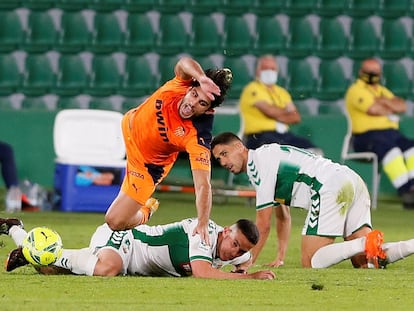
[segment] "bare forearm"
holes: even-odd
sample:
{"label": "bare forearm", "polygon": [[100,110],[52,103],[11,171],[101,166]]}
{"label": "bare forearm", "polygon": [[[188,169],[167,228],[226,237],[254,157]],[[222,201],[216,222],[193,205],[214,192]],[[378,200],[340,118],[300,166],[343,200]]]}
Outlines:
{"label": "bare forearm", "polygon": [[188,79],[194,78],[197,80],[201,79],[200,78],[205,76],[204,72],[202,68],[199,63],[196,62],[196,61],[189,57],[182,57],[177,63],[174,70],[175,70],[175,74],[180,77],[187,80]]}

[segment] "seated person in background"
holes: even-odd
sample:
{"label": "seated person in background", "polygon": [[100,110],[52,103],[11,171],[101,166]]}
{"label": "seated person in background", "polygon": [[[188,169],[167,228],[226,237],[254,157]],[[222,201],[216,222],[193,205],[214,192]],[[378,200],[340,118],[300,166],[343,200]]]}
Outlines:
{"label": "seated person in background", "polygon": [[[21,201],[22,192],[19,187],[19,183],[17,171],[14,154],[12,146],[4,142],[0,142],[0,160],[1,174],[3,178],[7,191],[6,198],[12,198],[16,201]],[[6,200],[6,205],[8,204],[8,200]]]}
{"label": "seated person in background", "polygon": [[388,89],[384,86],[380,84],[380,80],[382,72],[380,62],[375,59],[366,59],[362,63],[357,80],[348,88],[345,97],[346,108],[349,114],[352,123],[353,143],[354,150],[358,152],[374,152],[382,164],[383,169],[393,185],[397,190],[402,199],[405,208],[414,208],[414,140],[405,137],[399,130],[399,114],[406,112],[406,104],[404,99],[396,96]]}
{"label": "seated person in background", "polygon": [[[64,249],[61,256],[53,266],[38,268],[41,273],[54,274],[58,272],[94,276],[114,276],[121,275],[144,276],[183,277],[192,275],[197,278],[232,279],[275,279],[275,274],[269,270],[248,273],[243,269],[249,265],[251,258],[250,250],[259,240],[258,228],[251,220],[241,219],[234,224],[224,228],[210,220],[208,224],[210,245],[203,242],[199,234],[192,234],[199,220],[189,218],[178,222],[155,226],[141,225],[129,230],[119,231],[112,231],[106,223],[98,227],[92,237],[88,248],[76,249]],[[14,218],[0,218],[0,234],[8,234],[18,247],[10,253],[6,263],[6,270],[11,271],[18,267],[28,264],[23,255],[21,245],[27,233],[23,228],[22,220]],[[234,265],[236,274],[220,270],[221,266],[230,265]]]}
{"label": "seated person in background", "polygon": [[243,133],[246,146],[250,149],[255,149],[264,144],[272,143],[287,144],[313,151],[318,154],[323,154],[322,150],[318,148],[311,142],[305,138],[297,136],[289,131],[289,125],[301,122],[301,117],[293,102],[289,93],[283,88],[277,85],[278,64],[272,55],[264,55],[259,58],[257,62],[256,73],[256,80],[252,81],[244,88],[240,98],[240,109],[244,127]]}

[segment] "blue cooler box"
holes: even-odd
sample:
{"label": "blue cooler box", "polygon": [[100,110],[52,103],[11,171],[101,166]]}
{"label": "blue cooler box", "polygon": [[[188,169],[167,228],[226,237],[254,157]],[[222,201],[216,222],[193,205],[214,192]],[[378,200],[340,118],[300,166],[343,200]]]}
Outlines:
{"label": "blue cooler box", "polygon": [[61,110],[56,117],[54,125],[54,146],[57,157],[55,161],[54,188],[54,208],[62,211],[73,212],[105,212],[119,192],[125,173],[125,150],[121,127],[122,113],[112,111],[78,109]]}

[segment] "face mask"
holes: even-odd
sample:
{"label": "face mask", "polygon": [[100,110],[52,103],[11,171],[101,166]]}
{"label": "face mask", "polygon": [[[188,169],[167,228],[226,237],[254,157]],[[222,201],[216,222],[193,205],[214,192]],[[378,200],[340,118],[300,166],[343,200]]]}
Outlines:
{"label": "face mask", "polygon": [[278,75],[277,71],[273,70],[262,70],[260,73],[259,78],[261,82],[267,85],[271,85],[276,83],[277,81],[277,75]]}
{"label": "face mask", "polygon": [[367,72],[362,72],[359,77],[362,80],[368,84],[376,84],[380,82],[380,75],[376,74],[377,73]]}

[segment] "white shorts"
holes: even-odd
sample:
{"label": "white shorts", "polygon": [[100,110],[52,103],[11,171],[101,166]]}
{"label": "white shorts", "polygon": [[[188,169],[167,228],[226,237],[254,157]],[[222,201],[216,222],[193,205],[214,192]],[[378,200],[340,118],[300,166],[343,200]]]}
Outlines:
{"label": "white shorts", "polygon": [[318,191],[311,194],[312,204],[308,212],[301,235],[310,235],[332,237],[347,237],[364,226],[372,227],[371,222],[371,214],[370,210],[371,206],[370,196],[366,185],[359,175],[345,166],[329,183],[324,183],[323,187]]}
{"label": "white shorts", "polygon": [[110,249],[118,253],[121,258],[123,263],[123,267],[122,274],[126,274],[132,255],[132,244],[134,240],[132,236],[131,230],[123,231],[112,231],[107,224],[103,224],[97,228],[91,239],[89,247],[91,248],[94,253],[98,253],[102,249]]}

